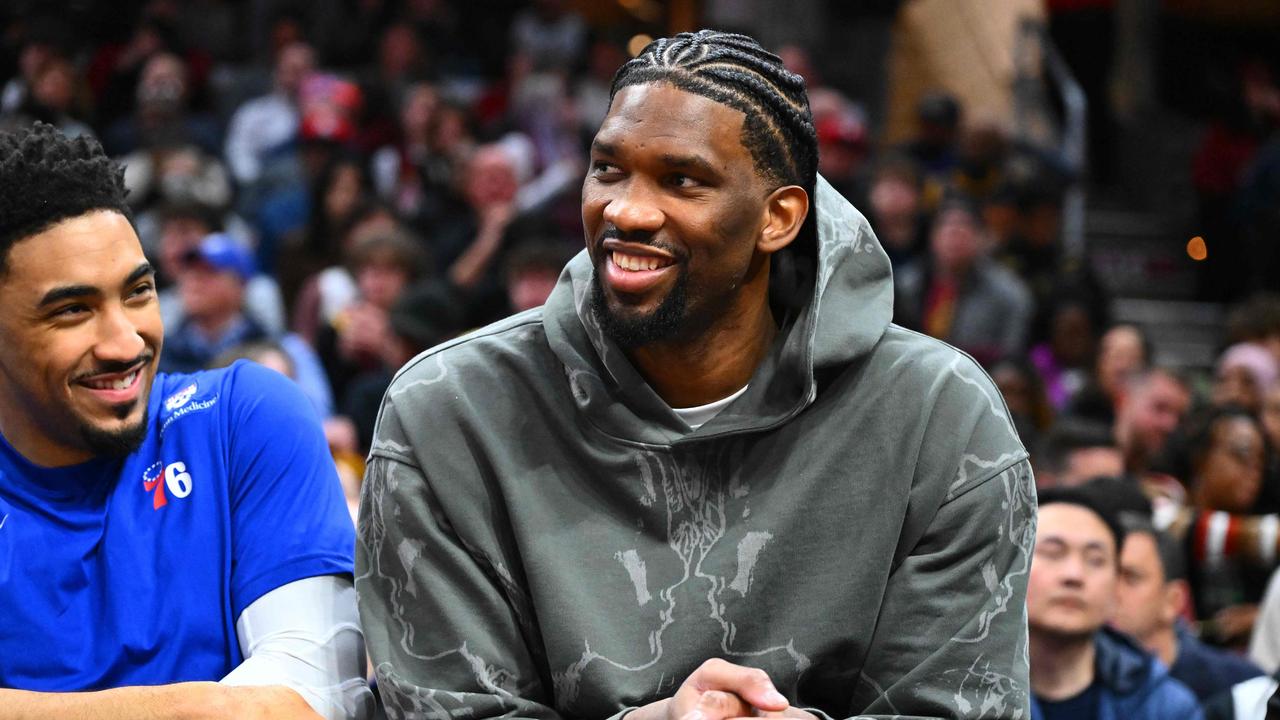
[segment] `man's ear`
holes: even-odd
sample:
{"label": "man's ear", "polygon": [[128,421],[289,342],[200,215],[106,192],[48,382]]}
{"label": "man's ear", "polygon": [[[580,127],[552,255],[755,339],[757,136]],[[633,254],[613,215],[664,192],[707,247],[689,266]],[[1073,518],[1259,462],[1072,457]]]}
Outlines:
{"label": "man's ear", "polygon": [[798,234],[809,211],[809,198],[807,192],[798,186],[790,185],[780,187],[771,192],[765,203],[764,225],[757,243],[757,250],[765,254],[770,255],[788,246]]}
{"label": "man's ear", "polygon": [[1162,606],[1163,621],[1170,624],[1174,623],[1177,619],[1185,614],[1190,602],[1190,591],[1188,582],[1184,580],[1173,580],[1165,583],[1163,608]]}

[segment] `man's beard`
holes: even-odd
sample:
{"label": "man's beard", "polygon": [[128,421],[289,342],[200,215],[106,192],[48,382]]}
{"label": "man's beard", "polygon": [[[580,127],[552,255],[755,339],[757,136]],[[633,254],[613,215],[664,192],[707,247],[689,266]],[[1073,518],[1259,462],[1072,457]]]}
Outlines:
{"label": "man's beard", "polygon": [[601,280],[601,274],[598,270],[592,276],[591,311],[606,336],[625,350],[672,338],[683,329],[687,307],[687,275],[682,272],[678,275],[675,285],[654,311],[635,317],[622,317],[610,308]]}
{"label": "man's beard", "polygon": [[137,423],[115,430],[104,430],[84,422],[80,422],[79,431],[86,446],[98,457],[115,458],[125,457],[139,448],[147,436],[148,424],[148,409],[144,404],[142,416]]}

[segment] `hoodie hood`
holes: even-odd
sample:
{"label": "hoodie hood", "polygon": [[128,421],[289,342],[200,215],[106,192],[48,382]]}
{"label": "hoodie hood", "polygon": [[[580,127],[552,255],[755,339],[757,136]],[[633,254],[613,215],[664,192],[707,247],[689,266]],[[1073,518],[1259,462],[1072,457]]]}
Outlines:
{"label": "hoodie hood", "polygon": [[691,441],[772,428],[789,420],[817,398],[816,371],[850,364],[868,353],[879,341],[892,319],[893,297],[890,263],[864,216],[819,175],[813,205],[818,251],[817,271],[810,300],[780,332],[774,347],[753,375],[747,391],[698,431],[691,431],[646,382],[620,348],[602,332],[589,306],[594,268],[586,251],[580,252],[566,267],[542,314],[550,347],[564,365],[577,407],[598,429],[620,440],[646,445],[671,445],[686,439]]}

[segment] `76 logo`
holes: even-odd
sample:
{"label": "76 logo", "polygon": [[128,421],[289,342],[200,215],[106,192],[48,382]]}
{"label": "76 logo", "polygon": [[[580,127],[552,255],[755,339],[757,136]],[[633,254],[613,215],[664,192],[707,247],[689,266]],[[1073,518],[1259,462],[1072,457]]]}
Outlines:
{"label": "76 logo", "polygon": [[157,462],[148,467],[144,472],[143,479],[144,489],[148,492],[154,492],[153,503],[153,509],[157,510],[167,504],[166,490],[176,498],[186,498],[192,490],[192,479],[184,463],[180,461],[165,465],[161,462]]}

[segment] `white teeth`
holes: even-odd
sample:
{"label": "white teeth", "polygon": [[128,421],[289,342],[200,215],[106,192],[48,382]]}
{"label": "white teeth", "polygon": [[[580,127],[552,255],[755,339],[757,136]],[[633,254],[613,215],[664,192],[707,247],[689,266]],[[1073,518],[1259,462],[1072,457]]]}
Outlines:
{"label": "white teeth", "polygon": [[613,263],[623,270],[631,271],[654,270],[669,264],[659,258],[647,256],[634,256],[615,251],[611,254]]}
{"label": "white teeth", "polygon": [[124,377],[117,380],[111,380],[95,381],[87,383],[91,388],[98,389],[126,390],[132,385],[138,373],[136,371]]}

